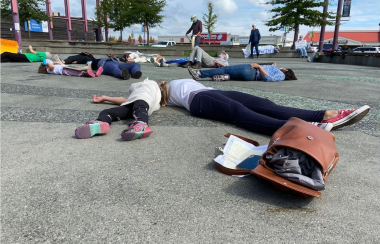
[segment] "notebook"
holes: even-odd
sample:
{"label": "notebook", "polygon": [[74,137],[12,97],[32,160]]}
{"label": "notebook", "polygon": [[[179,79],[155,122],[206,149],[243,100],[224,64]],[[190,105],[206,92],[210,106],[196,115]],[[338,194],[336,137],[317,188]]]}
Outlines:
{"label": "notebook", "polygon": [[224,148],[225,149],[219,148],[219,150],[224,153],[215,158],[214,161],[228,168],[232,169],[236,169],[236,166],[242,162],[249,157],[253,155],[261,156],[267,149],[267,145],[257,147],[235,136],[231,135],[228,140]]}

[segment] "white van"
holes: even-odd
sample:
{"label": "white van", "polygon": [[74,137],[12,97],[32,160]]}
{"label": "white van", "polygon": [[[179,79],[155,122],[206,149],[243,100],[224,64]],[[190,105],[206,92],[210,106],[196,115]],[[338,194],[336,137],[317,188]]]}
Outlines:
{"label": "white van", "polygon": [[172,46],[176,45],[176,42],[174,41],[160,41],[155,44],[151,46],[153,47],[165,47]]}

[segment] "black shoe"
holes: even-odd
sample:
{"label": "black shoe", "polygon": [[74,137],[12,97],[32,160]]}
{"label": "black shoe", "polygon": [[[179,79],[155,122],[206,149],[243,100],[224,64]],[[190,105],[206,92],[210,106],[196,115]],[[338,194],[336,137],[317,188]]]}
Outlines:
{"label": "black shoe", "polygon": [[192,63],[190,61],[188,62],[181,67],[186,68],[191,67]]}
{"label": "black shoe", "polygon": [[130,75],[128,70],[127,69],[123,69],[121,75],[122,79],[126,80],[130,79],[131,75]]}
{"label": "black shoe", "polygon": [[196,62],[196,64],[192,65],[191,68],[196,69],[202,69],[202,64],[200,62]]}
{"label": "black shoe", "polygon": [[142,72],[140,71],[136,71],[135,73],[131,74],[131,77],[135,79],[139,79],[142,75]]}

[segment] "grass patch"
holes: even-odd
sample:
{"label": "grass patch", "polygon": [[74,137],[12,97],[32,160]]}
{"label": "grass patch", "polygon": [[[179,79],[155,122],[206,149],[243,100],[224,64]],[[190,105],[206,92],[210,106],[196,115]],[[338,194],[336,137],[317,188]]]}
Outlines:
{"label": "grass patch", "polygon": [[[212,57],[216,57],[218,56],[218,52],[216,51],[207,51],[208,54]],[[191,52],[191,50],[184,50],[184,55],[185,57],[189,57]]]}

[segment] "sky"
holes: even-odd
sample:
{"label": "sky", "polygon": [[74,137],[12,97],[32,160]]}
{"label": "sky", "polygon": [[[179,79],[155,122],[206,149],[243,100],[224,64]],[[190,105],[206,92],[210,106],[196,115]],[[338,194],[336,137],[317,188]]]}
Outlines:
{"label": "sky", "polygon": [[[215,13],[218,14],[218,20],[214,32],[227,32],[233,35],[250,35],[251,25],[255,22],[262,36],[277,35],[283,35],[282,31],[269,32],[269,27],[263,23],[271,19],[272,14],[268,12],[273,6],[263,4],[267,0],[213,0],[215,8]],[[174,35],[184,35],[191,25],[190,16],[194,14],[202,21],[203,13],[207,13],[207,0],[193,0],[189,1],[183,0],[167,0],[167,5],[164,9],[164,22],[158,27],[150,29],[150,34],[157,40],[157,36]],[[352,0],[351,13],[351,18],[345,18],[350,21],[343,21],[340,30],[379,30],[380,16],[379,12],[380,6],[380,0]],[[70,13],[72,17],[81,16],[81,9],[80,0],[70,0]],[[123,39],[132,33],[132,30],[137,38],[139,34],[143,35],[141,25],[134,25],[123,30]],[[64,0],[51,0],[52,4],[52,11],[56,11],[64,15]],[[94,18],[96,0],[87,0],[87,14],[89,19]],[[336,12],[338,0],[330,1],[329,11]],[[313,29],[306,26],[300,26],[300,34],[306,35],[308,31],[312,31]],[[110,31],[110,35],[119,37],[119,32]],[[334,26],[328,26],[326,30],[334,31]],[[294,33],[290,32],[287,37],[293,37]],[[318,32],[321,28],[314,28]]]}

